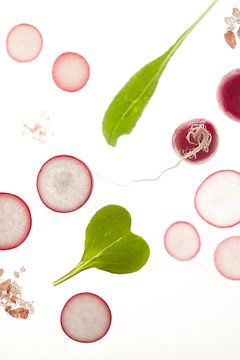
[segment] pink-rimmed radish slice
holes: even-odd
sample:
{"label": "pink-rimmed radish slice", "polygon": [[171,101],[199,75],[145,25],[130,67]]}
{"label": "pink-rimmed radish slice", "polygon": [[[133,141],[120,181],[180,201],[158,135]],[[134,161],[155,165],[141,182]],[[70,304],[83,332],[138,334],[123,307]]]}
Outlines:
{"label": "pink-rimmed radish slice", "polygon": [[221,242],[217,247],[214,254],[214,259],[215,265],[220,274],[226,278],[232,280],[240,280],[240,236],[235,236],[228,238]]}
{"label": "pink-rimmed radish slice", "polygon": [[167,251],[171,256],[178,260],[183,261],[187,261],[193,259],[197,255],[199,251],[201,246],[200,237],[195,227],[191,224],[183,221],[172,223],[166,231],[164,237],[164,244]]}
{"label": "pink-rimmed radish slice", "polygon": [[9,56],[16,61],[21,62],[29,62],[35,59],[40,53],[42,48],[43,42],[41,34],[37,28],[29,24],[18,24],[11,29],[7,37],[6,45]]}
{"label": "pink-rimmed radish slice", "polygon": [[212,156],[216,153],[218,145],[218,135],[217,131],[215,127],[210,121],[203,119],[194,119],[189,121],[185,122],[178,126],[174,133],[172,137],[172,145],[175,152],[185,161],[192,163],[202,163],[209,160]]}
{"label": "pink-rimmed radish slice", "polygon": [[29,234],[30,230],[31,230],[32,220],[30,211],[26,203],[19,197],[13,194],[1,192],[0,195],[0,250],[7,250],[15,248],[24,242]]}
{"label": "pink-rimmed radish slice", "polygon": [[42,202],[50,209],[57,212],[71,212],[76,210],[83,206],[89,198],[91,194],[93,185],[93,181],[91,173],[89,169],[85,163],[79,159],[68,155],[60,155],[52,158],[45,162],[38,173],[37,182],[37,189]]}
{"label": "pink-rimmed radish slice", "polygon": [[200,185],[196,192],[194,201],[195,207],[198,213],[205,221],[214,226],[224,228],[234,226],[240,222],[240,173],[233,170],[220,170],[208,176]]}
{"label": "pink-rimmed radish slice", "polygon": [[67,52],[60,55],[55,61],[53,65],[52,72],[53,79],[56,85],[62,90],[70,92],[74,92],[79,90],[84,87],[88,80],[90,75],[90,69],[88,63],[85,58],[81,55],[73,52]]}
{"label": "pink-rimmed radish slice", "polygon": [[107,333],[110,327],[111,323],[112,317],[110,309],[108,305],[102,298],[95,294],[89,293],[81,293],[75,295],[68,300],[66,304],[65,304],[61,313],[61,325],[63,330],[67,336],[76,341],[80,342],[89,343],[97,341],[104,337]]}

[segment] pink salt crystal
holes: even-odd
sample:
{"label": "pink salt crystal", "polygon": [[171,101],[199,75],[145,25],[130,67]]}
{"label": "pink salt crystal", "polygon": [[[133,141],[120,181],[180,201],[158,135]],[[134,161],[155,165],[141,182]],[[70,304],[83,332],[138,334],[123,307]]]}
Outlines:
{"label": "pink salt crystal", "polygon": [[229,46],[233,49],[235,49],[236,45],[236,39],[235,34],[231,31],[227,31],[224,36],[225,38],[225,40]]}
{"label": "pink salt crystal", "polygon": [[4,269],[0,269],[0,278],[4,273]]}
{"label": "pink salt crystal", "polygon": [[9,299],[9,294],[6,293],[1,296],[1,300],[2,304],[6,305],[8,303]]}
{"label": "pink salt crystal", "polygon": [[11,315],[13,317],[18,318],[19,316],[18,311],[15,309],[10,310],[8,311],[9,315]]}
{"label": "pink salt crystal", "polygon": [[20,273],[16,271],[14,271],[14,276],[15,278],[19,278],[20,277]]}
{"label": "pink salt crystal", "polygon": [[26,307],[29,311],[29,314],[33,314],[34,312],[34,308],[32,304],[33,303],[27,302],[26,303]]}
{"label": "pink salt crystal", "polygon": [[26,271],[25,267],[23,267],[25,266],[21,267],[20,272],[22,272],[22,273]]}
{"label": "pink salt crystal", "polygon": [[16,310],[18,313],[20,317],[20,318],[24,319],[28,319],[27,318],[29,314],[29,310],[25,308],[21,307],[19,308],[16,309]]}
{"label": "pink salt crystal", "polygon": [[237,8],[233,8],[232,15],[238,19],[240,18],[240,10]]}
{"label": "pink salt crystal", "polygon": [[25,306],[25,301],[21,299],[17,299],[17,305],[23,307]]}
{"label": "pink salt crystal", "polygon": [[9,292],[14,295],[18,294],[19,292],[19,288],[18,290],[16,286],[11,286],[11,287]]}
{"label": "pink salt crystal", "polygon": [[8,286],[11,284],[11,280],[9,279],[7,280],[6,280],[0,283],[0,291],[7,291]]}

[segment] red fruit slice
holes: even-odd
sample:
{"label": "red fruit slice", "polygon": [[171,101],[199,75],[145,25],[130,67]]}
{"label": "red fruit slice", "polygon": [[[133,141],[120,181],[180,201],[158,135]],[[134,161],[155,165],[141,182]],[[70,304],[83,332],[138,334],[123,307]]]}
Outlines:
{"label": "red fruit slice", "polygon": [[107,333],[110,327],[112,318],[110,309],[106,302],[102,298],[97,295],[90,293],[81,293],[76,295],[75,295],[69,299],[63,308],[61,315],[61,325],[63,330],[67,336],[76,341],[80,342],[89,343],[97,341],[104,337]]}
{"label": "red fruit slice", "polygon": [[196,256],[200,249],[201,244],[199,235],[195,227],[191,224],[187,222],[180,221],[172,224],[166,231],[164,237],[164,244],[167,251],[171,256],[178,260],[182,261],[186,261],[190,260]]}
{"label": "red fruit slice", "polygon": [[217,247],[215,251],[214,258],[215,265],[220,274],[229,279],[234,280],[240,280],[240,236],[235,236],[226,239],[220,243]]}
{"label": "red fruit slice", "polygon": [[12,28],[8,34],[6,43],[7,51],[10,57],[15,60],[19,62],[29,62],[35,59],[40,53],[42,48],[43,42],[41,34],[38,29],[31,25],[27,24],[19,24]]}
{"label": "red fruit slice", "polygon": [[174,149],[176,153],[186,161],[193,163],[202,163],[210,159],[215,153],[217,149],[218,145],[218,136],[217,131],[213,124],[207,120],[201,119],[194,119],[180,125],[175,131],[172,138],[172,144]]}
{"label": "red fruit slice", "polygon": [[31,214],[29,209],[27,205],[22,199],[17,196],[13,194],[5,193],[0,193],[0,250],[8,250],[16,247],[23,243],[26,239],[29,234],[31,227],[32,223]]}
{"label": "red fruit slice", "polygon": [[92,190],[93,182],[91,173],[87,166],[80,159],[67,155],[59,155],[48,160],[42,167],[39,172],[37,179],[37,189],[42,202],[50,209],[57,212],[69,212],[77,210],[86,203],[91,194]]}
{"label": "red fruit slice", "polygon": [[194,201],[196,210],[201,217],[210,224],[219,227],[230,227],[240,223],[240,173],[232,170],[221,170],[210,175],[203,181],[197,190]]}
{"label": "red fruit slice", "polygon": [[55,61],[53,65],[52,72],[53,79],[56,85],[63,90],[70,92],[74,92],[79,90],[84,87],[87,82],[89,78],[90,73],[90,69],[88,64],[85,58],[79,54],[71,52],[67,52],[60,55]]}

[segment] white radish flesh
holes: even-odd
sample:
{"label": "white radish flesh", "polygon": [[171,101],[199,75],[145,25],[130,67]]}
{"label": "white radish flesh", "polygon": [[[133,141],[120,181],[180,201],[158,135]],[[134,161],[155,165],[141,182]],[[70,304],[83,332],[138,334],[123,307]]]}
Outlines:
{"label": "white radish flesh", "polygon": [[12,28],[7,37],[6,45],[9,56],[13,59],[19,62],[28,62],[34,60],[40,53],[42,48],[43,42],[41,34],[38,29],[31,25],[27,24],[19,24]]}
{"label": "white radish flesh", "polygon": [[220,243],[217,247],[215,251],[214,258],[215,265],[220,274],[229,279],[234,280],[240,280],[240,236],[235,236],[226,239]]}
{"label": "white radish flesh", "polygon": [[170,255],[176,259],[181,261],[185,261],[190,260],[196,256],[200,249],[201,244],[199,235],[195,227],[191,223],[180,221],[182,222],[177,222],[173,224],[169,227],[165,233],[164,238],[164,244],[167,251]]}
{"label": "white radish flesh", "polygon": [[102,298],[97,295],[90,293],[82,293],[75,295],[69,299],[63,308],[61,315],[61,325],[63,330],[67,336],[76,341],[88,343],[97,341],[98,340],[105,336],[109,329],[111,324],[111,312],[108,305]]}
{"label": "white radish flesh", "polygon": [[60,55],[55,61],[53,65],[52,72],[53,79],[56,85],[63,90],[70,92],[74,92],[80,90],[87,82],[89,78],[90,72],[89,66],[85,58],[79,54],[71,52],[67,52]]}
{"label": "white radish flesh", "polygon": [[7,193],[0,193],[0,250],[8,250],[16,247],[23,243],[27,237],[30,231],[32,222],[31,217],[30,211],[27,205],[22,199],[15,195]]}
{"label": "white radish flesh", "polygon": [[219,227],[230,227],[239,223],[240,221],[240,176],[239,172],[231,170],[222,170],[212,174],[205,179],[199,187],[195,196],[195,207],[199,215],[210,224]]}
{"label": "white radish flesh", "polygon": [[78,209],[83,206],[90,196],[92,190],[93,182],[91,173],[87,166],[80,160],[74,157],[66,155],[61,155],[49,159],[42,167],[39,172],[37,179],[37,190],[42,201],[49,209],[59,212],[70,212]]}

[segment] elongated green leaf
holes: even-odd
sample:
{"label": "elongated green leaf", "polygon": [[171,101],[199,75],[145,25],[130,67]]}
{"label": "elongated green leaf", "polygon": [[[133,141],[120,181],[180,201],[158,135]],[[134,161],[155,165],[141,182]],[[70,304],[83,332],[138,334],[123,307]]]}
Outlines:
{"label": "elongated green leaf", "polygon": [[125,85],[113,99],[105,114],[103,121],[103,133],[109,145],[115,146],[120,135],[128,134],[132,131],[143,111],[153,94],[157,86],[159,80],[170,59],[186,38],[195,27],[207,14],[217,2],[219,0],[214,0],[205,12],[197,19],[192,26],[187,29],[178,39],[174,45],[170,47],[168,51],[158,58],[146,65],[135,74]]}
{"label": "elongated green leaf", "polygon": [[85,239],[85,248],[83,256],[78,265],[70,272],[58,280],[54,282],[54,286],[59,284],[80,272],[89,268],[93,267],[110,272],[120,274],[131,273],[137,271],[147,262],[150,251],[148,245],[144,239],[139,236],[132,233],[131,230],[131,217],[127,210],[122,207],[115,205],[108,205],[97,212],[91,220],[86,230]]}

